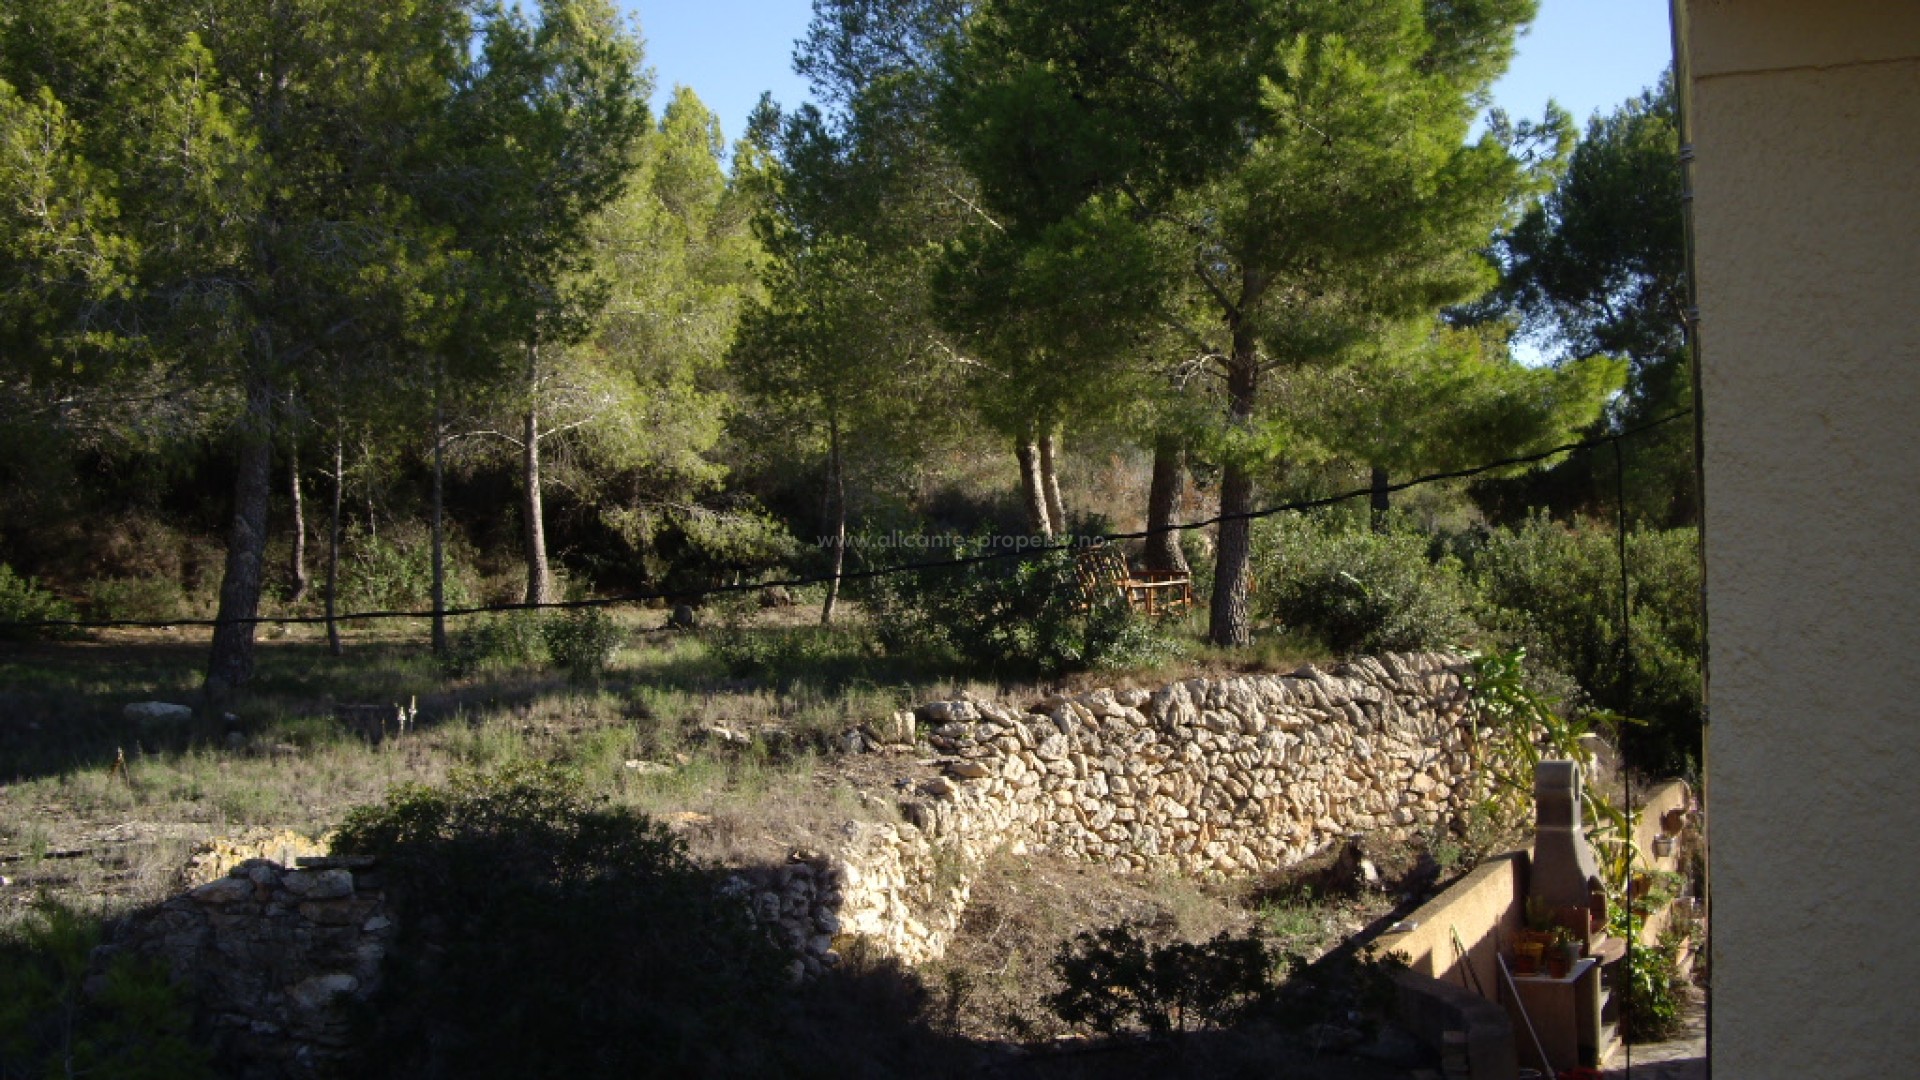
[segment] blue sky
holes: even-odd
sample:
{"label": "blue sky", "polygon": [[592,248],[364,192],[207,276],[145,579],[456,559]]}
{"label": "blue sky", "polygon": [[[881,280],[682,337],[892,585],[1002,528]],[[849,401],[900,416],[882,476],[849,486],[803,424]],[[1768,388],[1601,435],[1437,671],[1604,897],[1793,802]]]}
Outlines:
{"label": "blue sky", "polygon": [[[647,44],[647,61],[656,71],[660,104],[675,84],[687,84],[720,116],[727,138],[736,138],[761,91],[770,91],[783,106],[792,107],[806,98],[805,84],[790,69],[794,41],[803,34],[811,16],[811,0],[623,0],[623,8],[639,18]],[[1595,110],[1604,111],[1655,82],[1670,58],[1667,0],[1542,0],[1538,17],[1521,40],[1510,72],[1494,88],[1496,103],[1517,116],[1538,116],[1551,96],[1583,124]]]}

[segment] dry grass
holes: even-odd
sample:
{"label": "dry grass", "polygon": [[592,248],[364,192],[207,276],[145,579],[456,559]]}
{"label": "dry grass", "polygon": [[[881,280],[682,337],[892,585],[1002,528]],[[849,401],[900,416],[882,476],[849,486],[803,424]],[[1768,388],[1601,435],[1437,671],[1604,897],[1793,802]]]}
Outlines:
{"label": "dry grass", "polygon": [[[778,694],[760,682],[730,676],[695,636],[648,633],[620,652],[597,686],[574,686],[539,666],[507,666],[456,679],[442,677],[419,640],[393,630],[359,635],[345,658],[329,657],[318,635],[302,628],[262,641],[260,673],[249,693],[215,712],[200,707],[195,687],[204,645],[187,635],[159,632],[70,645],[0,646],[0,875],[0,929],[18,920],[36,896],[51,895],[104,917],[160,900],[177,889],[189,853],[207,839],[265,826],[320,836],[357,805],[379,801],[398,785],[439,782],[451,771],[534,759],[576,769],[592,793],[675,825],[699,859],[730,866],[782,861],[794,847],[816,847],[849,819],[894,820],[894,783],[914,768],[911,753],[844,755],[833,748],[839,733],[914,702],[973,694],[1024,703],[1052,690],[1123,684],[1155,685],[1161,673],[1071,679],[1051,686],[893,682],[836,686],[789,679]],[[1050,962],[1077,932],[1127,921],[1147,925],[1157,937],[1193,940],[1262,928],[1280,949],[1313,954],[1354,926],[1350,911],[1301,892],[1285,904],[1264,893],[1110,870],[1032,854],[998,858],[977,881],[960,935],[947,959],[913,976],[926,1016],[949,1037],[975,1041],[1045,1041],[1069,1034],[1045,1004],[1057,986]],[[333,705],[411,700],[421,707],[416,731],[374,746],[345,731],[332,716]],[[175,730],[144,729],[121,716],[125,703],[164,699],[197,706],[196,720]],[[661,612],[627,615],[638,630],[659,625]],[[771,612],[767,622],[794,622],[793,608]],[[1250,658],[1216,660],[1236,670]]]}
{"label": "dry grass", "polygon": [[1061,988],[1051,964],[1061,945],[1080,932],[1123,923],[1144,924],[1157,939],[1205,940],[1224,930],[1243,934],[1254,927],[1255,917],[1232,889],[1171,876],[1117,874],[1105,867],[1030,852],[995,856],[974,884],[960,933],[945,958],[924,972],[935,993],[934,1014],[945,1031],[980,1039],[1052,1040],[1070,1036],[1070,1030],[1051,1012],[1046,999]]}
{"label": "dry grass", "polygon": [[[16,919],[37,895],[50,894],[106,914],[159,900],[177,885],[177,871],[196,844],[262,826],[322,835],[355,806],[378,801],[398,785],[442,781],[450,771],[539,759],[575,768],[590,789],[615,803],[680,823],[696,856],[722,862],[777,858],[848,819],[894,814],[885,802],[861,797],[829,768],[827,752],[840,733],[917,700],[958,693],[960,686],[860,685],[833,690],[798,683],[781,693],[727,675],[694,635],[636,634],[597,686],[581,687],[527,663],[454,679],[442,677],[420,640],[386,626],[357,634],[344,658],[331,657],[312,627],[262,635],[259,673],[246,694],[211,710],[196,690],[205,643],[179,631],[115,632],[82,644],[0,645],[0,876],[0,925]],[[342,728],[332,714],[335,704],[409,702],[419,703],[418,727],[404,737],[372,746]],[[197,715],[178,727],[145,727],[122,716],[124,705],[152,699],[192,705]],[[663,613],[643,611],[624,616],[637,631],[657,629]],[[768,623],[793,622],[794,608],[766,615]],[[713,736],[718,728],[745,738],[744,744]]]}

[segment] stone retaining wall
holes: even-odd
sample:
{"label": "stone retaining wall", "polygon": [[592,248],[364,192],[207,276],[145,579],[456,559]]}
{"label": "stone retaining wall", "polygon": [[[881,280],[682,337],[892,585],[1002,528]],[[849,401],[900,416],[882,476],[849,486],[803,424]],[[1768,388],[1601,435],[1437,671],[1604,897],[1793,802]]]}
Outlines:
{"label": "stone retaining wall", "polygon": [[1024,711],[980,699],[934,702],[890,719],[880,739],[911,742],[918,731],[937,752],[941,772],[913,785],[901,806],[901,825],[850,824],[846,841],[805,875],[793,874],[778,900],[762,902],[795,942],[807,941],[806,971],[834,964],[851,934],[910,964],[942,955],[982,863],[1000,847],[1035,847],[1108,864],[1118,871],[1150,870],[1216,876],[1249,874],[1291,865],[1355,834],[1408,830],[1439,825],[1485,796],[1484,779],[1475,771],[1463,659],[1443,654],[1407,654],[1363,659],[1326,673],[1310,666],[1294,674],[1186,680],[1155,691],[1105,689],[1039,702]]}
{"label": "stone retaining wall", "polygon": [[114,956],[126,954],[160,960],[179,978],[192,984],[216,1051],[241,1077],[303,1077],[325,1075],[349,1048],[348,1003],[368,1000],[377,989],[393,928],[379,875],[350,860],[306,859],[298,870],[257,858],[233,867],[227,875],[202,884],[122,927],[111,943],[98,950],[91,968],[97,979]]}
{"label": "stone retaining wall", "polygon": [[[913,965],[939,958],[952,939],[981,868],[996,851],[1038,848],[1108,864],[1118,872],[1161,871],[1225,877],[1289,866],[1355,834],[1436,826],[1483,797],[1459,657],[1420,653],[1361,660],[1332,670],[1182,681],[1153,692],[1125,689],[1050,698],[1022,710],[980,699],[935,702],[893,717],[868,735],[904,754],[933,749],[903,781],[898,822],[850,822],[820,850],[796,851],[785,865],[740,869],[723,890],[745,898],[761,924],[796,951],[796,979],[834,967],[853,944]],[[126,926],[100,958],[123,952],[160,957],[179,976],[196,982],[225,1060],[244,1062],[249,1076],[309,1076],[338,1059],[347,1035],[344,1007],[375,992],[392,931],[379,874],[363,864],[304,857],[295,871],[258,857],[227,866],[253,848],[236,847],[200,867],[203,874],[225,872]]]}

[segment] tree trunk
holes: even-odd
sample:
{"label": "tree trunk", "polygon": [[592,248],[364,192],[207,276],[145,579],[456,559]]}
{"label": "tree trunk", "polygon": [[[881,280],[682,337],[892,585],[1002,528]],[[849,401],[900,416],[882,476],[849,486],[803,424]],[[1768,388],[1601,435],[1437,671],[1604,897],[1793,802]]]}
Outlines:
{"label": "tree trunk", "polygon": [[[525,539],[528,579],[525,602],[531,605],[546,604],[552,601],[552,586],[544,534],[539,447],[540,433],[537,406],[530,402],[524,418],[523,460]],[[538,390],[538,345],[530,349],[530,390]]]}
{"label": "tree trunk", "polygon": [[1387,530],[1387,517],[1390,507],[1388,470],[1382,465],[1372,465],[1371,470],[1371,528],[1375,534],[1384,534]]}
{"label": "tree trunk", "polygon": [[[1225,519],[1219,526],[1214,587],[1211,600],[1209,638],[1214,645],[1224,647],[1243,647],[1251,643],[1251,624],[1247,591],[1247,574],[1250,557],[1250,519],[1242,516],[1253,511],[1254,488],[1249,468],[1236,455],[1230,458],[1223,471],[1220,512]],[[1259,373],[1257,354],[1251,335],[1236,329],[1234,354],[1228,376],[1230,419],[1237,428],[1249,425],[1256,405]]]}
{"label": "tree trunk", "polygon": [[325,615],[329,654],[337,657],[344,653],[338,626],[335,616],[344,482],[344,438],[337,428],[333,458],[333,483],[330,512],[325,590]]}
{"label": "tree trunk", "polygon": [[431,649],[436,656],[444,656],[447,650],[445,610],[444,509],[444,462],[445,428],[440,365],[436,359],[434,375],[433,432],[431,498],[431,569],[430,600],[432,613],[431,628]]}
{"label": "tree trunk", "polygon": [[1171,437],[1161,437],[1155,445],[1147,518],[1148,537],[1145,542],[1143,561],[1146,571],[1163,573],[1190,573],[1181,544],[1181,533],[1172,529],[1184,491],[1185,477],[1184,453],[1179,442]]}
{"label": "tree trunk", "polygon": [[821,625],[831,624],[837,602],[843,572],[847,533],[847,506],[844,470],[837,419],[831,419],[829,424],[830,452],[829,462],[832,499],[834,505],[832,569],[821,614]]}
{"label": "tree trunk", "polygon": [[1036,441],[1029,436],[1021,439],[1015,448],[1022,475],[1022,486],[1031,526],[1035,534],[1051,542],[1054,534],[1040,466],[1040,453]]}
{"label": "tree trunk", "polygon": [[1041,478],[1051,525],[1055,534],[1064,537],[1068,528],[1068,524],[1058,484],[1056,463],[1058,450],[1058,433],[1054,430],[1050,430],[1041,436],[1039,443],[1039,461]]}
{"label": "tree trunk", "polygon": [[272,457],[272,385],[264,376],[249,376],[246,387],[246,411],[239,430],[240,442],[233,511],[205,689],[215,700],[246,684],[254,673],[255,625],[263,583]]}
{"label": "tree trunk", "polygon": [[292,520],[292,548],[290,562],[292,585],[288,600],[289,604],[296,604],[305,598],[309,584],[306,566],[306,526],[301,482],[298,439],[289,441],[289,474]]}

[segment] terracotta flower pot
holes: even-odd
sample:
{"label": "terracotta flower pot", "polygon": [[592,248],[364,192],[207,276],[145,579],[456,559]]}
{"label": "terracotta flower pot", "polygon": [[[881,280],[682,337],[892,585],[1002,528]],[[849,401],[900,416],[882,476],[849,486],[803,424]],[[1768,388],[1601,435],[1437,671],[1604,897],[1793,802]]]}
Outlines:
{"label": "terracotta flower pot", "polygon": [[1523,940],[1516,941],[1514,948],[1514,957],[1513,972],[1517,975],[1534,975],[1540,971],[1543,954],[1546,947],[1542,942]]}
{"label": "terracotta flower pot", "polygon": [[1546,973],[1551,978],[1564,978],[1570,973],[1579,956],[1579,947],[1571,944],[1548,946],[1543,957]]}

